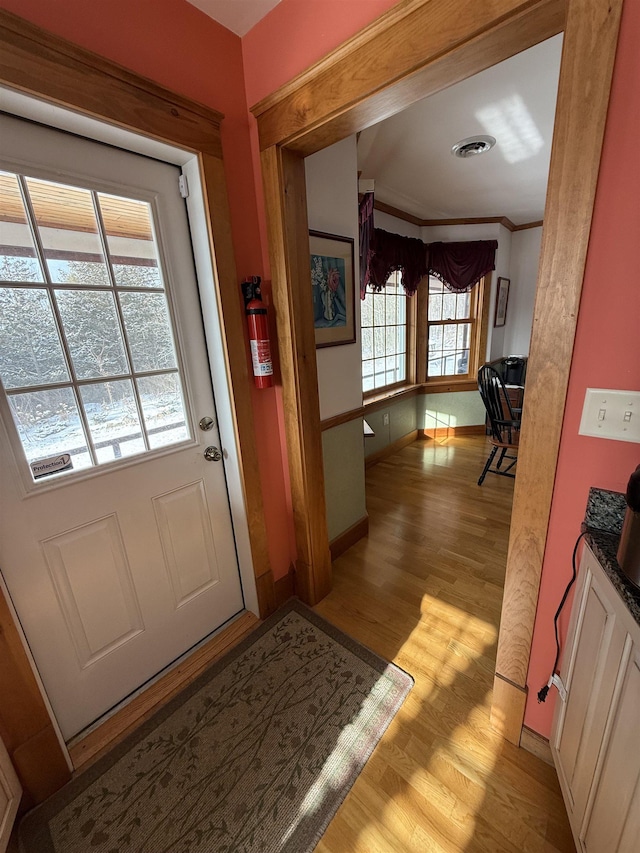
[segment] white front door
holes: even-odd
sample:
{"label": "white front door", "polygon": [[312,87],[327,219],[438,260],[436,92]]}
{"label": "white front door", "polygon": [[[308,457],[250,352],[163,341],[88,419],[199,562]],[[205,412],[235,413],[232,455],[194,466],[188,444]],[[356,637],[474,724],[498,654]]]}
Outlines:
{"label": "white front door", "polygon": [[179,193],[176,167],[15,119],[3,118],[0,133],[0,360],[2,428],[0,439],[0,566],[64,738],[69,739],[242,609],[243,601],[209,372],[185,204]]}

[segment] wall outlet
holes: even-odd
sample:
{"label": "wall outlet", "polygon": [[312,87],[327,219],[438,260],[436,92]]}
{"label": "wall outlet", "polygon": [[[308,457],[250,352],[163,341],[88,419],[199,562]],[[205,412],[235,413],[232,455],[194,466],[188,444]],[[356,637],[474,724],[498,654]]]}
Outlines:
{"label": "wall outlet", "polygon": [[386,413],[383,413],[383,424],[384,426],[388,426],[390,421],[388,412],[384,412]]}
{"label": "wall outlet", "polygon": [[630,442],[640,442],[640,391],[624,391],[587,388],[581,421],[579,430],[579,434]]}

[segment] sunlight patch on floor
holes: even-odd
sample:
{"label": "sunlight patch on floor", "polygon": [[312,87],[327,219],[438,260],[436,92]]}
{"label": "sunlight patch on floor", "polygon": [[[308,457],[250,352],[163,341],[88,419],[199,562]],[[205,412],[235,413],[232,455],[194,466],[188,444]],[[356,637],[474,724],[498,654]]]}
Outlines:
{"label": "sunlight patch on floor", "polygon": [[348,787],[354,771],[364,753],[368,753],[371,748],[371,741],[375,742],[376,720],[380,715],[381,703],[385,704],[385,698],[392,686],[391,680],[383,675],[374,684],[362,704],[356,717],[341,730],[333,750],[326,760],[319,774],[307,792],[294,819],[283,837],[283,844],[287,842],[297,828],[305,819],[319,810],[330,792]]}
{"label": "sunlight patch on floor", "polygon": [[[397,825],[398,815],[412,798],[412,790],[427,799],[434,807],[435,823],[429,835],[419,826],[413,828],[409,849],[429,851],[452,850],[451,841],[462,851],[475,839],[477,821],[486,798],[488,784],[504,744],[503,739],[489,727],[492,690],[484,689],[474,705],[471,699],[463,722],[454,721],[446,736],[436,736],[430,746],[426,747],[412,736],[400,746],[383,739],[377,749],[386,764],[399,778],[398,791],[384,789],[388,802],[382,808],[380,825]],[[427,708],[446,721],[451,709],[461,707],[457,694],[460,690],[473,692],[474,686],[471,670],[478,665],[487,670],[486,660],[497,639],[497,627],[490,622],[470,616],[461,609],[425,594],[422,600],[422,618],[399,649],[394,661],[401,667],[405,661],[413,661],[412,673],[417,683],[397,718],[398,731],[411,731],[412,721],[420,721]],[[437,629],[429,625],[430,605],[438,603]],[[375,829],[362,835],[375,851]],[[465,793],[464,802],[451,792],[462,789]],[[487,681],[492,673],[486,671]]]}
{"label": "sunlight patch on floor", "polygon": [[498,634],[496,624],[476,616],[471,616],[461,608],[443,601],[438,595],[432,595],[425,593],[422,597],[420,611],[422,616],[432,616],[435,610],[443,625],[452,626],[455,634],[462,637],[466,630],[474,634],[479,631],[486,632],[492,641],[497,639]]}

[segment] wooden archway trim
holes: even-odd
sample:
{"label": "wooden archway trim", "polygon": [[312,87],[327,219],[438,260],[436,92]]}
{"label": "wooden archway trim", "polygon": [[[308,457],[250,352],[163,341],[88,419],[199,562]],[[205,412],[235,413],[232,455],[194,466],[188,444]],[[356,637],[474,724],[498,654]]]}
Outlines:
{"label": "wooden archway trim", "polygon": [[[300,255],[307,245],[306,204],[302,158],[395,113],[418,100],[564,30],[564,42],[527,382],[527,398],[514,501],[492,712],[493,723],[514,743],[519,743],[526,699],[526,682],[569,374],[622,4],[622,0],[501,0],[488,4],[467,0],[409,0],[396,6],[332,54],[253,108],[258,121],[269,233],[274,300],[279,320],[280,357],[285,383],[285,416],[294,506],[305,522],[296,525],[298,552],[304,556],[298,572],[313,604],[331,583],[326,564],[326,521],[322,480],[314,480],[312,464],[321,470],[321,434],[317,402],[317,373],[310,310],[309,272]],[[583,130],[588,115],[589,133]]]}

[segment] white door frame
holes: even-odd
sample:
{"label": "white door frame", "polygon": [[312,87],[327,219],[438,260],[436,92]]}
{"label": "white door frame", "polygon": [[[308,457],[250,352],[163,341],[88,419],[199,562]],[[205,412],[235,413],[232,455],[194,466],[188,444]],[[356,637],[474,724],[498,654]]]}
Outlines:
{"label": "white door frame", "polygon": [[[221,312],[218,293],[216,272],[213,265],[205,209],[204,191],[197,154],[106,123],[4,87],[0,87],[0,103],[5,112],[55,128],[179,166],[187,180],[189,195],[186,201],[201,303],[204,329],[226,477],[241,583],[246,609],[259,616],[258,595],[253,563],[240,460],[233,417],[231,388],[228,374],[226,353],[220,319]],[[8,599],[26,652],[67,761],[71,767],[66,746],[60,733],[23,632],[11,603]],[[0,585],[7,593],[4,581],[0,574]]]}

